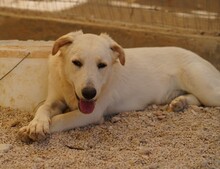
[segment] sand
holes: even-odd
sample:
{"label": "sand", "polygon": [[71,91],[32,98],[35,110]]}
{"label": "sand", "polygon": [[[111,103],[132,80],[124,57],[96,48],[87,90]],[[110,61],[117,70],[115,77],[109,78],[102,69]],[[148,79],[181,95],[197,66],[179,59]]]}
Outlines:
{"label": "sand", "polygon": [[92,125],[64,132],[51,134],[47,139],[41,142],[34,142],[30,144],[23,143],[18,139],[17,134],[19,127],[27,125],[34,115],[28,112],[15,110],[0,107],[0,145],[5,145],[5,149],[0,151],[0,168],[9,169],[31,168],[35,169],[50,168],[56,169],[67,168],[113,169],[140,168],[149,169],[170,168],[206,168],[215,169],[220,168],[220,108],[208,108],[191,106],[182,112],[166,112],[167,106],[159,106],[153,105],[143,111],[131,112],[124,112],[111,117],[106,117],[105,122],[99,125]]}

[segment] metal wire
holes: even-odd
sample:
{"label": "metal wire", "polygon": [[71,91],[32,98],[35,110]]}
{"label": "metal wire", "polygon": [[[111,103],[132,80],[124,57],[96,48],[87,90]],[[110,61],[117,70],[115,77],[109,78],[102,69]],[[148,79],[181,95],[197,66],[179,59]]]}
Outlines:
{"label": "metal wire", "polygon": [[[95,21],[108,22],[112,24],[118,23],[130,25],[143,26],[149,25],[154,26],[176,28],[191,29],[201,31],[218,32],[220,27],[220,0],[182,0],[184,1],[176,0],[18,0],[0,0],[0,8],[10,12],[19,12],[25,14],[31,15],[31,11],[33,16],[37,13],[45,17],[55,17],[61,19],[67,19],[72,20],[78,19],[86,21]],[[9,10],[14,8],[14,11]]]}
{"label": "metal wire", "polygon": [[15,66],[4,75],[0,78],[0,82],[2,80],[12,72],[20,63],[24,61],[24,59],[26,59],[30,54],[30,52],[28,52]]}

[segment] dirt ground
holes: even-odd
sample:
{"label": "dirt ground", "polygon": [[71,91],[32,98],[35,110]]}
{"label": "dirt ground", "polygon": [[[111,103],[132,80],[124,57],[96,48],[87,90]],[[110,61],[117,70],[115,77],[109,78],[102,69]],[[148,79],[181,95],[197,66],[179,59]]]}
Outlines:
{"label": "dirt ground", "polygon": [[56,169],[65,168],[102,168],[100,169],[139,168],[153,169],[166,168],[202,168],[215,169],[220,168],[220,107],[216,108],[208,108],[191,106],[183,112],[174,113],[166,111],[167,106],[159,106],[153,105],[143,111],[131,112],[124,112],[111,117],[106,117],[105,123],[98,125],[92,125],[60,133],[51,134],[44,142],[36,142],[29,144],[22,143],[17,137],[17,132],[20,127],[27,124],[32,118],[31,113],[0,107],[0,131],[1,135],[0,140],[0,145],[9,144],[10,146],[5,150],[0,151],[0,168],[4,169],[9,168],[19,169],[24,168],[37,168],[35,169],[50,168]]}

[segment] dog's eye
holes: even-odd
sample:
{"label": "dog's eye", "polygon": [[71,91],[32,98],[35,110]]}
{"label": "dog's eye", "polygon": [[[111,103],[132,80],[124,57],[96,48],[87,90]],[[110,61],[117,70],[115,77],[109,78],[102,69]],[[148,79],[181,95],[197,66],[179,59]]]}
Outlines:
{"label": "dog's eye", "polygon": [[100,69],[104,68],[108,65],[104,63],[100,63],[97,65],[98,69]]}
{"label": "dog's eye", "polygon": [[72,62],[75,66],[80,67],[82,66],[82,63],[78,60],[73,60]]}

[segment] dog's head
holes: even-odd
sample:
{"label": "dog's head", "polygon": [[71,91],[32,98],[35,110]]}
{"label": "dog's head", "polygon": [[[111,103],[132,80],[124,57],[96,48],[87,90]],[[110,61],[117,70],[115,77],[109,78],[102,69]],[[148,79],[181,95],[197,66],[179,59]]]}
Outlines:
{"label": "dog's head", "polygon": [[95,107],[95,102],[99,97],[104,85],[106,84],[112,71],[113,64],[118,64],[125,65],[125,55],[122,47],[118,44],[106,34],[97,35],[91,34],[85,34],[81,31],[73,32],[65,35],[56,40],[53,47],[52,54],[55,55],[60,50],[60,55],[55,57],[62,57],[63,64],[64,68],[65,76],[67,80],[75,89],[75,93],[78,100],[78,104],[79,108],[82,113],[92,113]]}

